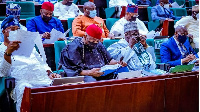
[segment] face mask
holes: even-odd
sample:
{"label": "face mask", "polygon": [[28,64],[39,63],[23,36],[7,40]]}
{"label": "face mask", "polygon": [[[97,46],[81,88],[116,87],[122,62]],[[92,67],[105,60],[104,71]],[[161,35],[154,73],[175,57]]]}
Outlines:
{"label": "face mask", "polygon": [[136,21],[136,17],[131,16],[130,22],[131,21]]}
{"label": "face mask", "polygon": [[71,3],[73,2],[69,1],[64,5],[71,6],[73,4]]}
{"label": "face mask", "polygon": [[184,44],[187,39],[187,38],[184,34],[183,36],[179,35],[178,34],[178,39],[180,43]]}
{"label": "face mask", "polygon": [[89,15],[92,19],[93,18],[96,16],[96,10],[92,10],[92,12],[91,10]]}
{"label": "face mask", "polygon": [[93,49],[96,48],[98,43],[95,43],[88,41],[88,46]]}
{"label": "face mask", "polygon": [[51,17],[50,17],[43,15],[42,20],[47,23],[53,18]]}
{"label": "face mask", "polygon": [[199,19],[199,14],[200,13],[196,14],[196,18]]}

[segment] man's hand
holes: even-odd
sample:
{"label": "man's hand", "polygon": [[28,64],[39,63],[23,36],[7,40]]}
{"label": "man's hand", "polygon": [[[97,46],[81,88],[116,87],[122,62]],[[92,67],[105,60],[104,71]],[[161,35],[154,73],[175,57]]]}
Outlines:
{"label": "man's hand", "polygon": [[49,32],[45,32],[45,34],[44,32],[42,38],[49,39],[50,39],[50,33]]}
{"label": "man's hand", "polygon": [[104,74],[103,72],[100,72],[100,68],[94,68],[88,71],[88,75],[91,76],[98,77]]}
{"label": "man's hand", "polygon": [[115,39],[114,35],[115,34],[111,33],[108,35],[108,38],[113,39]]}
{"label": "man's hand", "polygon": [[133,48],[133,47],[137,42],[135,35],[134,37],[130,38],[129,41],[129,47],[132,48]]}
{"label": "man's hand", "polygon": [[19,41],[11,41],[8,45],[6,51],[5,52],[9,53],[7,54],[12,54],[12,52],[13,52],[19,48],[19,43],[22,43]]}
{"label": "man's hand", "polygon": [[49,76],[50,79],[57,78],[61,78],[61,75],[55,73],[51,73]]}
{"label": "man's hand", "polygon": [[189,54],[187,57],[182,59],[182,64],[187,63],[197,58],[196,57],[196,56],[192,54]]}
{"label": "man's hand", "polygon": [[146,35],[141,35],[140,38],[140,43],[145,47],[143,48],[147,48],[146,37],[147,39]]}

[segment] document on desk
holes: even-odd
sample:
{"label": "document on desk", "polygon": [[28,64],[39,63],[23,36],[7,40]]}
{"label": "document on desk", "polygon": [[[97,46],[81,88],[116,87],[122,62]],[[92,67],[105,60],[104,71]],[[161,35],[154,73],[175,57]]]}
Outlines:
{"label": "document on desk", "polygon": [[58,38],[65,38],[65,34],[61,32],[56,30],[57,29],[52,29],[52,31],[50,33],[50,39],[45,39],[43,42],[43,44],[51,44],[58,40]]}
{"label": "document on desk", "polygon": [[20,41],[22,42],[18,45],[20,46],[17,50],[12,53],[14,55],[18,55],[28,57],[30,57],[31,54],[35,45],[34,41],[39,34],[38,32],[34,32],[26,31],[20,29],[16,31],[11,31],[9,34],[8,40],[9,39],[11,41]]}

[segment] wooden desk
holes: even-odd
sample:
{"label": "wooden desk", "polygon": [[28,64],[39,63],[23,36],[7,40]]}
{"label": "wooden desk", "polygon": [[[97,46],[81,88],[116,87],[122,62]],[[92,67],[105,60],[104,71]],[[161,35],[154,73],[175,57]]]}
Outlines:
{"label": "wooden desk", "polygon": [[162,29],[163,28],[162,32],[162,36],[169,36],[169,37],[173,36],[175,31],[174,26],[174,20],[165,20],[163,23]]}
{"label": "wooden desk", "polygon": [[162,112],[174,112],[178,110],[182,112],[189,112],[190,110],[193,112],[198,112],[198,97],[199,99],[198,92],[199,88],[198,84],[199,78],[199,72],[190,72],[186,73],[182,73],[165,75],[136,78],[120,80],[113,80],[90,83],[75,85],[56,86],[30,89],[26,87],[23,97],[21,109],[22,112],[34,112],[38,111],[47,112],[51,111],[62,112],[62,111],[69,112],[124,112]]}

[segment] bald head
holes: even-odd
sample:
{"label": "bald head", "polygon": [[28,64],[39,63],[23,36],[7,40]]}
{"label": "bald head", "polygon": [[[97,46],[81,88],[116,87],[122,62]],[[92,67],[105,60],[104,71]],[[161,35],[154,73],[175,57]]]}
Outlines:
{"label": "bald head", "polygon": [[185,26],[177,26],[175,29],[175,33],[178,32],[185,32],[186,34],[187,30]]}
{"label": "bald head", "polygon": [[94,3],[92,2],[85,2],[83,7],[84,11],[84,15],[88,17],[93,18],[96,16],[96,7]]}
{"label": "bald head", "polygon": [[83,8],[95,6],[93,7],[96,7],[94,3],[89,1],[90,2],[85,2]]}

